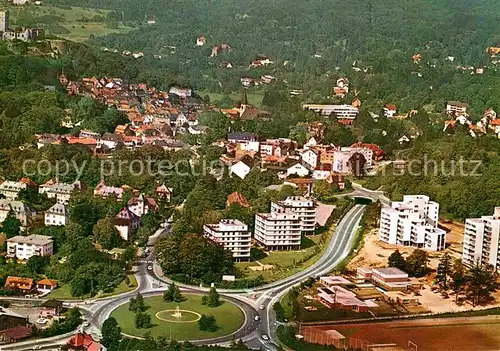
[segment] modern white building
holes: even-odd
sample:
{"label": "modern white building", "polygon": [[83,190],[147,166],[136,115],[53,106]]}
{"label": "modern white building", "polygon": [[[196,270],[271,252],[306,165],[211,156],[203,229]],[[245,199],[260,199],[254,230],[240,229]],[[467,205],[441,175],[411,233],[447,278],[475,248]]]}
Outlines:
{"label": "modern white building", "polygon": [[338,150],[333,152],[333,156],[332,171],[337,173],[346,174],[351,173],[353,169],[353,165],[351,165],[351,159],[355,154],[359,154],[363,156],[366,162],[364,164],[364,169],[368,170],[373,167],[373,152],[371,149],[362,147],[343,147]]}
{"label": "modern white building", "polygon": [[341,105],[335,105],[313,104],[304,104],[301,106],[305,109],[311,110],[319,113],[325,116],[329,116],[333,114],[335,116],[340,119],[355,119],[359,112],[358,108],[347,104]]}
{"label": "modern white building", "polygon": [[271,213],[290,213],[298,215],[301,222],[301,230],[303,234],[313,234],[315,229],[316,219],[316,204],[314,200],[310,197],[298,196],[289,196],[285,200],[271,203]]}
{"label": "modern white building", "polygon": [[390,207],[384,206],[381,211],[379,240],[391,244],[407,246],[414,246],[433,251],[439,251],[445,249],[446,237],[446,232],[438,227],[439,204],[429,200],[429,196],[419,195],[405,195],[402,202],[392,202]]}
{"label": "modern white building", "polygon": [[302,226],[302,222],[298,214],[290,213],[279,213],[273,212],[271,213],[260,213],[255,215],[255,221],[254,238],[267,250],[293,250],[300,249]]}
{"label": "modern white building", "polygon": [[239,261],[250,260],[251,240],[251,235],[246,224],[236,219],[222,219],[218,224],[208,224],[204,225],[204,236],[221,245],[226,249],[231,251],[235,260]]}
{"label": "modern white building", "polygon": [[53,242],[52,238],[48,236],[38,235],[32,235],[28,236],[16,236],[7,240],[7,257],[20,259],[21,260],[27,260],[31,257],[36,255],[39,256],[49,256],[53,254]]}
{"label": "modern white building", "polygon": [[65,204],[61,203],[56,203],[58,204],[53,205],[50,209],[46,211],[44,217],[44,221],[46,226],[65,226],[69,219],[68,211]]}
{"label": "modern white building", "polygon": [[500,238],[500,207],[496,207],[492,216],[483,216],[480,218],[474,218],[466,219],[465,226],[463,247],[462,260],[465,264],[471,265],[478,261],[486,264],[490,264],[496,267],[497,270],[500,269],[499,254]]}
{"label": "modern white building", "polygon": [[22,227],[26,227],[31,218],[35,216],[36,212],[34,211],[21,201],[13,201],[5,199],[1,199],[0,202],[0,222],[3,222],[6,218],[11,209],[13,211],[17,219],[19,219]]}

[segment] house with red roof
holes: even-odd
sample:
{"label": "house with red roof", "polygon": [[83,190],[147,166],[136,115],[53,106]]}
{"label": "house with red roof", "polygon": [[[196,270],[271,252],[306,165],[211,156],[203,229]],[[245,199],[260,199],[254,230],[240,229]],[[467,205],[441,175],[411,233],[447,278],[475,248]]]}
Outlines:
{"label": "house with red roof", "polygon": [[396,115],[397,111],[397,106],[393,104],[386,104],[383,108],[383,112],[384,116],[388,118],[392,118]]}
{"label": "house with red roof", "polygon": [[171,200],[172,195],[173,191],[173,188],[170,188],[168,187],[164,184],[163,184],[155,188],[156,193],[159,198],[165,198],[169,203]]}
{"label": "house with red roof", "polygon": [[372,152],[373,161],[379,161],[385,158],[385,153],[379,146],[375,144],[365,143],[358,142],[358,143],[353,144],[349,147],[354,148],[363,148],[370,149]]}
{"label": "house with red roof", "polygon": [[82,331],[72,336],[66,343],[70,351],[101,351],[105,350],[104,346],[99,343],[93,339],[92,335]]}

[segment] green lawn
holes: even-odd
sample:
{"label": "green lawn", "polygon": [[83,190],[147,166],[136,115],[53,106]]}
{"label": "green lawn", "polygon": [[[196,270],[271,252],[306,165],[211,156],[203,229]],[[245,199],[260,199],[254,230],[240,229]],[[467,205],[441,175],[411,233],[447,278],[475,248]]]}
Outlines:
{"label": "green lawn", "polygon": [[[260,106],[262,104],[262,100],[264,96],[264,92],[248,90],[247,95],[249,104],[256,106]],[[226,94],[218,93],[211,93],[207,91],[200,91],[199,94],[202,98],[207,94],[210,98],[211,103],[215,103],[223,98]],[[241,100],[243,95],[242,92],[234,92],[229,94],[230,98],[235,102],[235,104]]]}
{"label": "green lawn", "polygon": [[293,251],[276,251],[268,252],[268,257],[259,260],[260,263],[273,265],[276,267],[272,270],[264,271],[252,271],[246,267],[257,266],[257,262],[246,262],[236,263],[235,266],[239,272],[238,277],[252,279],[262,275],[267,282],[279,280],[303,270],[313,264],[319,258],[319,254],[324,247],[317,248],[323,234],[329,236],[333,231],[333,227],[321,234],[304,237],[303,236],[301,246],[305,249]]}
{"label": "green lawn", "polygon": [[[144,299],[148,308],[146,312],[150,314],[152,319],[153,327],[149,329],[135,329],[134,313],[128,310],[129,304],[122,305],[112,312],[111,316],[117,320],[121,328],[123,333],[136,336],[143,336],[149,332],[154,338],[162,335],[175,340],[200,340],[229,335],[235,332],[240,328],[244,321],[244,315],[240,308],[225,300],[221,306],[214,308],[207,307],[201,304],[202,295],[185,295],[186,300],[180,303],[165,303],[162,296],[157,296]],[[178,305],[181,310],[186,310],[195,312],[201,315],[213,315],[216,319],[218,330],[214,332],[200,332],[196,321],[188,323],[177,323],[164,321],[157,318],[156,314],[161,311],[168,310],[174,311]],[[170,316],[171,312],[162,312],[159,317],[165,318]]]}
{"label": "green lawn", "polygon": [[96,36],[102,36],[114,33],[125,33],[133,28],[120,24],[113,28],[109,27],[103,19],[110,10],[93,9],[78,7],[61,8],[44,4],[40,6],[7,6],[10,12],[10,20],[13,26],[38,26],[45,29],[48,34],[53,34],[69,40],[80,41],[84,41],[89,39],[91,35]]}
{"label": "green lawn", "polygon": [[[47,297],[49,298],[61,300],[78,300],[91,298],[90,294],[79,297],[74,297],[71,295],[70,284],[64,284],[50,293]],[[133,273],[128,275],[130,282],[127,286],[124,279],[112,292],[104,293],[93,297],[99,298],[116,295],[135,290],[137,287],[137,281]]]}

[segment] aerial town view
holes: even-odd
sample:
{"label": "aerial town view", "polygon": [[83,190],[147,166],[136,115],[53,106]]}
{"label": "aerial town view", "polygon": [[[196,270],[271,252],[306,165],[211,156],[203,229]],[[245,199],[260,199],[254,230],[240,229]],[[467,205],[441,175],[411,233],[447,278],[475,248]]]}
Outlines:
{"label": "aerial town view", "polygon": [[500,0],[312,0],[139,0],[0,0],[0,350],[137,351],[279,351],[494,351],[500,347],[500,114]]}

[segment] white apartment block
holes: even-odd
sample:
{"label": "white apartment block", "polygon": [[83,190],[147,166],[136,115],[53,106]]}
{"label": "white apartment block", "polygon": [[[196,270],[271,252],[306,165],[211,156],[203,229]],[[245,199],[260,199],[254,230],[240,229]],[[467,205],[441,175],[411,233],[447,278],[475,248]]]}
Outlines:
{"label": "white apartment block", "polygon": [[462,260],[465,264],[471,265],[478,261],[487,264],[495,266],[497,270],[500,269],[499,253],[500,231],[500,207],[496,207],[493,216],[483,216],[480,218],[474,218],[466,219],[465,226],[463,247]]}
{"label": "white apartment block", "polygon": [[17,198],[19,191],[27,189],[28,185],[25,183],[17,181],[9,181],[7,180],[0,184],[0,194],[4,195],[6,199],[10,200],[14,200]]}
{"label": "white apartment block", "polygon": [[52,238],[48,236],[38,235],[32,235],[28,236],[16,236],[7,240],[7,257],[20,259],[21,260],[27,260],[31,257],[36,255],[39,256],[49,256],[53,254],[53,242]]}
{"label": "white apartment block", "polygon": [[301,230],[303,234],[313,234],[315,229],[316,221],[316,204],[314,200],[310,197],[298,196],[291,196],[282,201],[276,202],[271,202],[271,213],[290,213],[298,215],[301,223]]}
{"label": "white apartment block", "polygon": [[429,196],[419,195],[405,195],[402,202],[392,202],[390,207],[384,206],[381,211],[379,240],[391,244],[406,246],[414,246],[433,251],[439,251],[445,249],[446,237],[446,232],[438,227],[439,204],[429,200]]}
{"label": "white apartment block", "polygon": [[254,236],[255,240],[265,247],[266,250],[295,250],[300,249],[301,239],[302,225],[300,217],[298,214],[290,213],[281,213],[274,212],[270,213],[260,213],[255,215],[255,223]]}
{"label": "white apartment block", "polygon": [[53,205],[50,209],[46,211],[44,217],[44,221],[46,226],[65,226],[69,219],[68,211],[65,205],[61,203],[56,203],[58,204]]}
{"label": "white apartment block", "polygon": [[29,208],[27,205],[20,201],[14,201],[3,199],[0,202],[0,222],[3,222],[6,218],[11,209],[14,211],[15,215],[20,221],[22,227],[26,227],[30,219],[36,215],[36,212]]}
{"label": "white apartment block", "polygon": [[48,198],[55,198],[58,203],[64,204],[68,204],[71,197],[72,192],[76,190],[81,190],[81,182],[77,181],[71,184],[57,182],[53,182],[49,181],[39,187],[39,194],[46,194]]}
{"label": "white apartment block", "polygon": [[320,113],[325,116],[329,116],[332,114],[340,119],[355,119],[359,113],[359,109],[350,105],[334,105],[312,104],[304,104],[301,106],[305,109],[311,110]]}
{"label": "white apartment block", "polygon": [[250,258],[251,242],[251,234],[248,230],[248,226],[244,223],[235,219],[223,219],[217,224],[208,224],[204,225],[204,236],[221,245],[226,249],[231,251],[233,254],[233,258],[238,261],[249,260]]}
{"label": "white apartment block", "polygon": [[352,172],[352,166],[350,163],[351,158],[357,153],[362,155],[366,162],[363,167],[368,170],[373,167],[373,152],[370,148],[350,147],[343,147],[339,150],[333,152],[333,158],[332,171],[343,174],[347,174]]}

